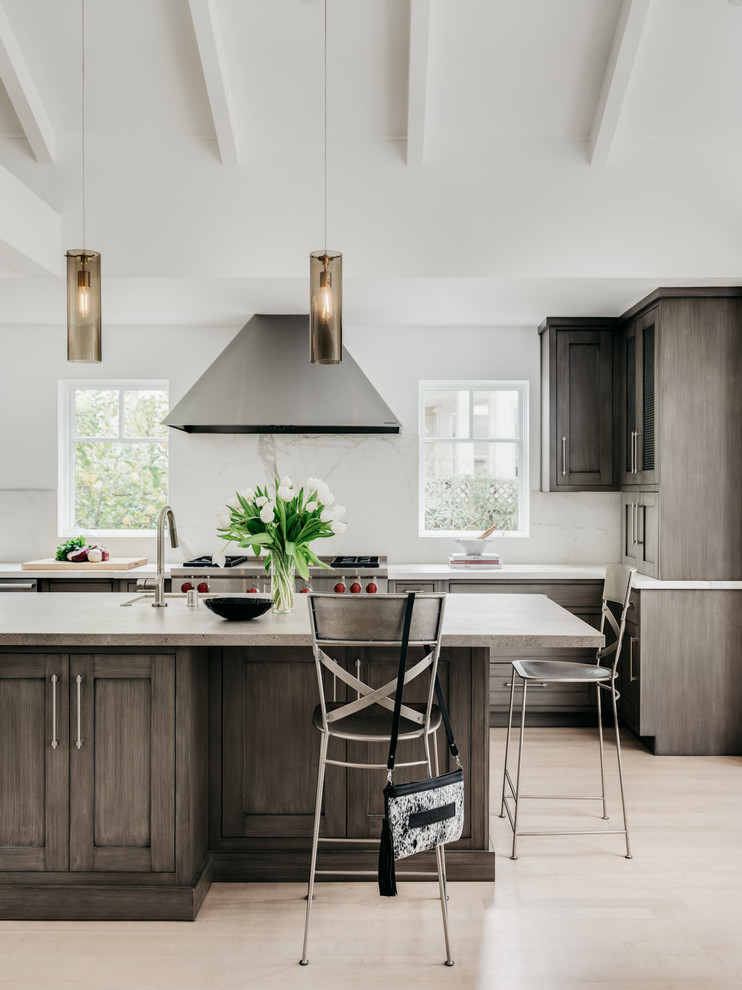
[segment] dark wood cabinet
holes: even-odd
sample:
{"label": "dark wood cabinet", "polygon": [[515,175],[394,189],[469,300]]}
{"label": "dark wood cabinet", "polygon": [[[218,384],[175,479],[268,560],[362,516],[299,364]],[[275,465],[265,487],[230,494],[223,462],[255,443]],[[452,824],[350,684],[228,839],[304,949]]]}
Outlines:
{"label": "dark wood cabinet", "polygon": [[69,806],[68,661],[66,656],[10,654],[3,657],[0,674],[0,871],[63,871],[68,869]]}
{"label": "dark wood cabinet", "polygon": [[623,486],[651,486],[659,483],[659,462],[657,420],[658,378],[658,362],[657,358],[659,327],[659,306],[655,306],[630,323],[624,334],[622,444],[621,442]]}
{"label": "dark wood cabinet", "polygon": [[620,694],[618,705],[620,719],[636,734],[640,735],[641,717],[641,650],[639,612],[639,594],[633,591],[630,606],[626,621],[622,651],[619,661],[617,686]]}
{"label": "dark wood cabinet", "polygon": [[617,491],[620,485],[616,442],[618,398],[617,379],[617,348],[619,323],[615,320],[570,320],[549,318],[540,326],[542,371],[542,489],[549,491]]}
{"label": "dark wood cabinet", "polygon": [[175,865],[175,658],[171,655],[71,655],[70,662],[71,719],[70,774],[70,869],[82,871],[114,871],[173,872]]}
{"label": "dark wood cabinet", "polygon": [[642,573],[665,580],[742,580],[742,291],[739,287],[714,289],[659,289],[626,315],[627,325],[624,340],[624,396],[622,452],[624,491],[622,518],[622,559],[635,565]]}
{"label": "dark wood cabinet", "polygon": [[142,652],[34,653],[30,650],[0,651],[0,918],[193,920],[211,881],[211,859],[208,849],[207,780],[207,653],[202,650],[180,648],[175,655]]}

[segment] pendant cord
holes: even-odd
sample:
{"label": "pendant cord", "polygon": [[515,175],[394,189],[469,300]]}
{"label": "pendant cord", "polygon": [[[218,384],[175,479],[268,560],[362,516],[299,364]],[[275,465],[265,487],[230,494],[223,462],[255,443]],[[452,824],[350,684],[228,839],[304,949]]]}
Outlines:
{"label": "pendant cord", "polygon": [[81,128],[82,140],[82,221],[83,258],[85,254],[86,240],[85,185],[85,0],[81,0],[81,9],[82,13],[81,22],[81,45],[82,49],[81,68],[81,118],[82,124]]}
{"label": "pendant cord", "polygon": [[327,253],[327,0],[324,0],[324,248],[325,256]]}

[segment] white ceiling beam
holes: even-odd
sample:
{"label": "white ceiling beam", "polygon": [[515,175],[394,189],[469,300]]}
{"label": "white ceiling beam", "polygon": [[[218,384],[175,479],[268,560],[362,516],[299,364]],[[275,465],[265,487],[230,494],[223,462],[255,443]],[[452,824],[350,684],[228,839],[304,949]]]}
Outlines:
{"label": "white ceiling beam", "polygon": [[37,162],[48,164],[53,163],[55,151],[55,137],[51,124],[2,4],[0,2],[0,78],[11,102]]}
{"label": "white ceiling beam", "polygon": [[606,165],[611,152],[639,46],[652,0],[623,0],[591,131],[589,152],[591,165]]}
{"label": "white ceiling beam", "polygon": [[24,274],[31,276],[62,276],[61,216],[4,167],[0,167],[0,258]]}
{"label": "white ceiling beam", "polygon": [[408,106],[406,159],[407,165],[422,165],[424,159],[426,110],[428,78],[429,39],[431,0],[410,0],[409,76],[408,87]]}
{"label": "white ceiling beam", "polygon": [[224,165],[239,164],[239,148],[236,125],[221,34],[215,7],[215,0],[189,0],[190,11],[193,23],[221,160]]}

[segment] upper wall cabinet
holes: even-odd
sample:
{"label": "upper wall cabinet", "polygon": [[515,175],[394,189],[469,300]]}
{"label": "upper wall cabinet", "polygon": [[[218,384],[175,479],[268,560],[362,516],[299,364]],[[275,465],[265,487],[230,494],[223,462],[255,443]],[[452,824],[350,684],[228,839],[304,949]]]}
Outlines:
{"label": "upper wall cabinet", "polygon": [[624,391],[622,425],[622,470],[624,486],[651,486],[659,483],[659,471],[658,432],[656,428],[657,390],[659,307],[656,306],[630,323],[624,335],[623,354],[624,376]]}
{"label": "upper wall cabinet", "polygon": [[617,439],[618,377],[617,345],[620,338],[618,320],[548,318],[541,326],[542,422],[542,491],[617,491],[620,485]]}

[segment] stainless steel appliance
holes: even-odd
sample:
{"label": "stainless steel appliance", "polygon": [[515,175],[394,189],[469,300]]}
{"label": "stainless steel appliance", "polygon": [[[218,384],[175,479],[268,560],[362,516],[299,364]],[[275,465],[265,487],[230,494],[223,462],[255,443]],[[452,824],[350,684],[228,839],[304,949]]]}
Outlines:
{"label": "stainless steel appliance", "polygon": [[[226,557],[225,567],[216,567],[208,555],[171,567],[172,591],[186,593],[193,588],[204,593],[228,594],[254,591],[266,593],[270,590],[270,579],[265,570],[264,558],[257,558],[252,555]],[[317,592],[359,594],[386,593],[388,589],[388,565],[386,556],[320,556],[321,560],[329,565],[329,569],[314,566],[309,568],[310,578],[308,582],[296,575],[296,591],[300,593],[311,589]]]}

